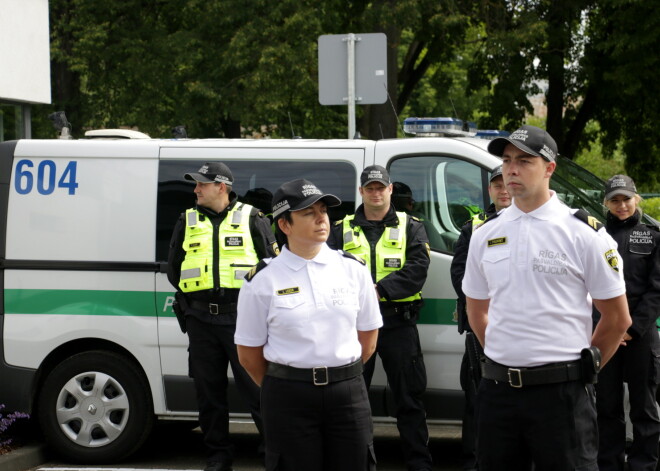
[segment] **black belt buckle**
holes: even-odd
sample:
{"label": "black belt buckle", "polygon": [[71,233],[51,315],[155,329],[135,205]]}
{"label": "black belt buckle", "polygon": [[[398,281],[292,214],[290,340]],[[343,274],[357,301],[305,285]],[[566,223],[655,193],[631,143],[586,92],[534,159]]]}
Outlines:
{"label": "black belt buckle", "polygon": [[219,313],[219,304],[209,303],[209,310],[211,315],[218,315]]}
{"label": "black belt buckle", "polygon": [[[328,369],[325,365],[321,367],[315,367],[312,369],[313,375],[313,384],[317,386],[323,386],[329,384],[329,380]],[[323,377],[322,379],[318,379],[317,374],[321,373]]]}
{"label": "black belt buckle", "polygon": [[523,385],[521,371],[520,369],[513,368],[509,368],[507,372],[510,386],[516,388],[522,388]]}

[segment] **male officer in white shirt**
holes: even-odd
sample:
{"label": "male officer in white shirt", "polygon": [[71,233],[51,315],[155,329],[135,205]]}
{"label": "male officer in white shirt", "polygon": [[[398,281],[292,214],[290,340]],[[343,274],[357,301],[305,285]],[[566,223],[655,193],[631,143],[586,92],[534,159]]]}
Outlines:
{"label": "male officer in white shirt", "polygon": [[[550,135],[537,127],[525,125],[508,137],[493,140],[488,147],[490,153],[502,157],[504,182],[514,202],[511,206],[476,230],[471,240],[463,285],[470,325],[486,351],[477,399],[477,456],[480,470],[530,470],[533,462],[535,470],[597,470],[598,441],[593,383],[598,370],[615,352],[631,322],[616,244],[597,221],[585,212],[572,210],[563,204],[548,185],[556,166],[557,145]],[[604,317],[592,334],[591,299]]]}

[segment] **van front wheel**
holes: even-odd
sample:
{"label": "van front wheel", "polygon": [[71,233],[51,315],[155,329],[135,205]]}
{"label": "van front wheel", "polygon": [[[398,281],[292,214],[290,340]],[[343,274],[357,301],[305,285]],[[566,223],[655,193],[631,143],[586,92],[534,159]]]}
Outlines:
{"label": "van front wheel", "polygon": [[148,436],[154,424],[153,407],[148,383],[142,372],[133,361],[118,353],[102,351],[92,351],[74,355],[64,360],[49,373],[41,390],[38,407],[40,424],[47,441],[53,450],[75,462],[97,464],[120,461],[137,450]]}

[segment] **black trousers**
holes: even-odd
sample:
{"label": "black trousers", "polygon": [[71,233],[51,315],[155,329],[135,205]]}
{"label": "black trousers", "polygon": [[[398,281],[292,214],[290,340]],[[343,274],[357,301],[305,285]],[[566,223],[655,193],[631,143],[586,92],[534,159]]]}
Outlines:
{"label": "black trousers", "polygon": [[655,471],[658,461],[658,445],[660,438],[660,421],[656,406],[656,392],[658,380],[658,357],[660,353],[660,343],[657,330],[652,328],[641,338],[628,341],[626,346],[621,346],[601,372],[596,386],[598,418],[600,437],[598,463],[601,471],[619,471],[624,469],[624,462],[626,438],[624,408],[624,381],[628,383],[630,407],[630,418],[633,428],[633,442],[628,452],[628,469],[632,471],[649,470]]}
{"label": "black trousers", "polygon": [[[428,445],[429,436],[426,420],[426,414],[422,396],[426,389],[427,379],[419,337],[416,325],[406,325],[392,328],[381,328],[379,332],[376,352],[381,358],[388,382],[391,389],[395,405],[395,415],[401,439],[405,460],[410,471],[425,470],[432,470],[432,460]],[[364,377],[368,388],[371,382],[375,366],[376,354],[365,364]]]}
{"label": "black trousers", "polygon": [[597,471],[598,436],[594,388],[579,381],[515,388],[504,382],[482,379],[478,388],[476,414],[478,419],[477,428],[477,458],[480,471],[527,471],[533,469],[537,471],[561,471],[566,470]]}
{"label": "black trousers", "polygon": [[[462,442],[463,468],[467,470],[477,469],[476,446],[476,418],[474,413],[477,393],[477,386],[471,368],[479,368],[479,365],[470,365],[469,358],[467,352],[469,340],[466,335],[466,351],[463,355],[460,372],[460,381],[461,387],[464,392],[465,402],[462,424]],[[483,356],[483,351],[479,343],[476,342],[479,354]]]}
{"label": "black trousers", "polygon": [[241,395],[246,401],[256,425],[263,437],[259,398],[259,388],[252,380],[239,362],[234,339],[235,325],[218,325],[202,322],[194,317],[186,316],[186,323],[189,340],[189,363],[190,373],[194,380],[199,408],[199,420],[203,435],[203,439],[208,451],[207,462],[217,462],[229,464],[233,463],[233,449],[229,437],[229,409],[227,397],[228,378],[227,373],[228,365],[231,365],[235,382]]}
{"label": "black trousers", "polygon": [[266,375],[262,384],[261,394],[266,444],[266,471],[366,471],[375,470],[375,457],[373,451],[373,428],[367,391],[362,376],[317,387],[312,383],[276,378]]}

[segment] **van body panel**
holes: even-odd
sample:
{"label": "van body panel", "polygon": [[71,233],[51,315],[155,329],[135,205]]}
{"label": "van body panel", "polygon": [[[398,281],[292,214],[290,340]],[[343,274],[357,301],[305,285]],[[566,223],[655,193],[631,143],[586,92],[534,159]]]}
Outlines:
{"label": "van body panel", "polygon": [[[164,140],[25,140],[0,143],[0,361],[0,401],[10,409],[31,412],[41,392],[40,388],[65,351],[68,355],[107,348],[133,363],[148,382],[154,414],[161,418],[197,418],[194,384],[188,376],[188,338],[180,330],[172,309],[174,291],[165,274],[171,233],[179,215],[195,204],[194,183],[183,179],[185,173],[195,171],[207,161],[224,161],[235,175],[233,189],[240,202],[250,204],[270,214],[272,193],[284,181],[304,177],[343,200],[341,207],[329,208],[331,220],[341,219],[360,205],[359,178],[364,167],[378,163],[389,170],[392,180],[407,184],[413,196],[406,210],[424,224],[428,235],[431,262],[423,294],[425,303],[418,324],[429,384],[424,398],[429,422],[461,420],[463,397],[458,378],[465,340],[457,333],[455,295],[449,275],[455,240],[472,213],[490,204],[487,190],[489,174],[502,161],[486,152],[487,142],[477,139],[414,138],[373,141],[363,140],[257,140],[235,139]],[[550,182],[567,203],[574,202],[594,212],[599,210],[598,179],[590,175],[578,181],[559,175]],[[393,413],[392,396],[379,358],[369,394],[376,422]],[[246,417],[247,410],[234,386],[229,369],[231,414]]]}
{"label": "van body panel", "polygon": [[[84,155],[73,157],[27,157],[14,160],[14,184],[10,191],[7,217],[12,223],[7,233],[6,258],[16,260],[115,261],[151,262],[155,260],[156,177],[158,162],[155,158],[90,158]],[[66,186],[60,187],[59,182]]]}

